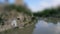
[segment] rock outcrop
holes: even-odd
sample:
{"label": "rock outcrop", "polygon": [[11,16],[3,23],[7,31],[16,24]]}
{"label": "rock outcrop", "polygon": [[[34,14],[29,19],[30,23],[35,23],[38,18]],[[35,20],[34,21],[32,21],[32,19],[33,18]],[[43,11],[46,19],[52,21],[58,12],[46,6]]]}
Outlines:
{"label": "rock outcrop", "polygon": [[[2,31],[17,27],[21,28],[31,21],[31,18],[32,16],[28,15],[30,12],[28,12],[28,9],[26,9],[26,7],[24,8],[24,7],[17,7],[15,6],[16,4],[13,6],[13,8],[10,5],[0,5],[0,33]],[[18,1],[16,0],[16,3],[19,4],[19,3],[17,3]],[[19,1],[20,1],[20,0]],[[19,6],[19,5],[18,5]],[[20,6],[21,6],[21,5]]]}

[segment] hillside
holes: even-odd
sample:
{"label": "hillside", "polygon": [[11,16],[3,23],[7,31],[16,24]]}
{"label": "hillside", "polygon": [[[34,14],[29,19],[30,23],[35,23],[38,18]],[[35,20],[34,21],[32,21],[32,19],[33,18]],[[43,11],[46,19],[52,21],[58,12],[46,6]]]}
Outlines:
{"label": "hillside", "polygon": [[[33,13],[32,15],[32,12],[30,10],[23,6],[17,6],[13,4],[12,5],[0,6],[2,9],[1,11],[0,9],[0,31],[8,30],[9,29],[17,27],[21,28],[29,24],[30,22],[30,24],[35,20],[32,18]],[[33,19],[33,21],[31,20]]]}

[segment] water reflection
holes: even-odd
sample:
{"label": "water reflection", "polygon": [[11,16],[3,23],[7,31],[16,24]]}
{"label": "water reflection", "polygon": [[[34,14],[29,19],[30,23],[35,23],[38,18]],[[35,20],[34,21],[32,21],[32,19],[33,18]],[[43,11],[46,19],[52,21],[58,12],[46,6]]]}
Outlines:
{"label": "water reflection", "polygon": [[36,23],[36,28],[34,29],[33,34],[60,34],[60,22],[58,21],[53,22],[55,21],[51,21],[39,20],[37,24]]}

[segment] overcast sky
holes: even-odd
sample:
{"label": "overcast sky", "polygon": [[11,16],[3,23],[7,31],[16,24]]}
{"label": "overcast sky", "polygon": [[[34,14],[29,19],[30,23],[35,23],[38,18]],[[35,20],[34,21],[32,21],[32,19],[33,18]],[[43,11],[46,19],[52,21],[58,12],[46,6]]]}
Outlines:
{"label": "overcast sky", "polygon": [[[59,5],[60,5],[60,0],[24,0],[24,2],[26,2],[30,9],[33,11],[43,10],[43,9],[53,6],[53,7]],[[12,3],[15,1],[13,0],[11,0],[8,2]],[[0,1],[1,1],[2,0],[0,0]],[[3,0],[2,1],[3,3]]]}

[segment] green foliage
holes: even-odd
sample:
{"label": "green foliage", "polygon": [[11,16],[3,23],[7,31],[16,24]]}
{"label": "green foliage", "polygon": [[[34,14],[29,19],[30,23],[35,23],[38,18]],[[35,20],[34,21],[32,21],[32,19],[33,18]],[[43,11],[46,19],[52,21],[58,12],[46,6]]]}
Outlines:
{"label": "green foliage", "polygon": [[17,6],[16,9],[18,12],[22,12],[28,15],[31,15],[32,13],[30,10],[22,6]]}
{"label": "green foliage", "polygon": [[15,10],[16,8],[16,11],[20,12],[24,10],[25,9],[21,6],[16,6]]}
{"label": "green foliage", "polygon": [[32,17],[32,18],[31,22],[32,21],[36,19],[36,17]]}
{"label": "green foliage", "polygon": [[13,5],[9,5],[9,6],[11,9],[15,9],[15,5],[11,4]]}
{"label": "green foliage", "polygon": [[34,16],[43,17],[60,17],[59,14],[60,16],[60,6],[56,7],[58,8],[53,8],[49,9],[51,8],[47,9],[46,9],[40,12],[33,13]]}
{"label": "green foliage", "polygon": [[2,18],[0,16],[0,25],[4,25],[4,22]]}
{"label": "green foliage", "polygon": [[13,4],[5,6],[5,10],[11,11],[11,10],[15,9],[16,6]]}
{"label": "green foliage", "polygon": [[31,16],[32,13],[29,8],[28,10],[26,7],[22,6],[17,6],[13,4],[11,5],[9,5],[5,7],[6,9],[10,11],[14,9],[18,12],[22,12],[26,14]]}

